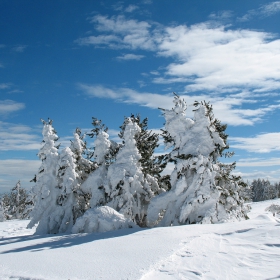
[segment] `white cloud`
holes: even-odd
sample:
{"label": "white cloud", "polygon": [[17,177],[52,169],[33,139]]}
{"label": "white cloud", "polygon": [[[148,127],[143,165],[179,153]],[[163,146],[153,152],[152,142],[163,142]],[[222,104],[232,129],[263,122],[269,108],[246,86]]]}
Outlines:
{"label": "white cloud", "polygon": [[41,141],[38,134],[34,132],[35,131],[31,128],[27,126],[18,124],[14,124],[0,121],[0,151],[23,150],[21,151],[32,150],[39,150]]}
{"label": "white cloud", "polygon": [[[246,103],[249,104],[256,102],[251,98],[255,97],[250,95],[250,93],[244,92],[239,94],[226,96],[226,97],[203,95],[181,95],[190,107],[196,100],[201,101],[205,100],[210,102],[213,106],[215,116],[224,123],[235,126],[242,125],[253,125],[258,122],[261,122],[263,117],[268,113],[280,108],[280,104],[276,105],[269,105],[262,108],[250,109],[246,109]],[[78,88],[90,97],[107,98],[115,100],[119,102],[139,104],[153,109],[162,108],[170,109],[173,105],[173,95],[171,94],[165,95],[146,92],[140,92],[127,88],[117,88],[113,89],[98,85],[78,84]],[[189,117],[192,117],[192,110],[189,110]]]}
{"label": "white cloud", "polygon": [[132,12],[138,9],[139,9],[139,7],[135,5],[129,5],[125,10],[125,12],[131,13]]}
{"label": "white cloud", "polygon": [[121,56],[118,56],[117,59],[120,60],[140,60],[144,57],[146,56],[142,55],[130,54],[125,54]]}
{"label": "white cloud", "polygon": [[34,175],[36,174],[41,163],[41,161],[39,160],[32,160],[12,159],[9,159],[5,160],[0,160],[0,172],[1,184],[0,193],[10,191],[11,188],[14,187],[18,180],[21,180],[22,186],[27,188],[31,186],[30,180],[33,179]]}
{"label": "white cloud", "polygon": [[209,16],[209,17],[211,20],[220,21],[225,21],[231,18],[232,18],[233,14],[232,11],[228,10],[222,10],[224,11],[220,11],[216,13],[211,13]]}
{"label": "white cloud", "polygon": [[[280,158],[270,158],[266,159],[260,158],[250,158],[246,159],[240,160],[237,162],[237,166],[240,167],[259,167],[276,166],[280,166]],[[280,181],[280,178],[279,179]]]}
{"label": "white cloud", "polygon": [[6,115],[17,111],[25,108],[25,105],[23,103],[19,103],[11,100],[3,100],[5,101],[0,101],[0,115]]}
{"label": "white cloud", "polygon": [[237,176],[241,176],[244,181],[249,181],[249,183],[253,183],[251,182],[255,179],[261,178],[259,179],[267,179],[272,183],[278,183],[279,181],[279,177],[280,169],[272,170],[269,171],[265,170],[259,170],[261,169],[250,172],[242,172],[237,170],[232,173]]}
{"label": "white cloud", "polygon": [[264,32],[251,31],[247,30],[227,30],[224,26],[214,27],[206,23],[190,26],[179,26],[166,28],[166,32],[161,42],[158,47],[158,53],[163,56],[170,57],[174,57],[178,61],[168,65],[166,74],[172,77],[188,78],[192,79],[186,87],[187,91],[209,90],[217,92],[233,88],[251,89],[252,88],[261,91],[274,90],[280,88],[280,56],[279,52],[280,44],[280,40],[273,40],[272,35]]}
{"label": "white cloud", "polygon": [[260,6],[258,9],[253,9],[248,11],[246,14],[239,18],[237,20],[242,22],[251,20],[252,19],[255,17],[268,17],[280,12],[280,1],[275,1],[268,4]]}
{"label": "white cloud", "polygon": [[270,16],[276,13],[280,12],[280,1],[275,1],[273,2],[272,2],[266,5],[264,5],[260,8],[261,12],[262,15],[268,17],[266,16]]}
{"label": "white cloud", "polygon": [[230,137],[229,139],[231,143],[231,147],[234,148],[245,150],[250,152],[259,153],[267,153],[271,152],[280,151],[280,132],[277,132],[273,133],[266,133],[254,136],[255,137]]}
{"label": "white cloud", "polygon": [[14,47],[12,50],[16,52],[24,52],[24,50],[28,47],[25,45],[21,45]]}
{"label": "white cloud", "polygon": [[160,107],[168,108],[172,106],[172,101],[173,97],[170,95],[163,95],[144,92],[140,93],[132,89],[126,88],[121,88],[113,89],[107,88],[101,85],[96,85],[78,84],[79,90],[80,88],[84,93],[90,97],[106,98],[113,99],[125,103],[135,103],[144,106],[149,107],[154,109]]}
{"label": "white cloud", "polygon": [[[100,35],[81,38],[75,41],[82,45],[104,46],[111,48],[153,51],[159,56],[174,58],[174,62],[166,66],[164,76],[155,78],[152,82],[165,84],[177,82],[186,82],[186,91],[191,92],[203,90],[222,93],[230,91],[234,88],[238,91],[245,89],[260,92],[272,91],[280,89],[280,40],[270,33],[243,29],[234,30],[222,25],[213,24],[209,22],[197,24],[190,26],[182,25],[162,28],[159,24],[127,19],[123,16],[106,17],[98,14],[92,18],[96,31],[100,32]],[[273,2],[275,5],[268,6],[262,10],[275,10],[278,2]],[[219,17],[230,17],[230,12],[223,12]]]}
{"label": "white cloud", "polygon": [[91,22],[95,24],[95,29],[100,32],[111,33],[113,34],[109,34],[96,36],[91,36],[78,39],[76,42],[81,45],[106,45],[112,48],[142,49],[147,50],[151,50],[155,49],[155,44],[153,36],[151,36],[150,31],[152,26],[147,22],[143,21],[139,21],[131,19],[127,20],[124,16],[114,16],[110,18],[100,15],[92,17]]}
{"label": "white cloud", "polygon": [[7,83],[4,83],[0,84],[0,90],[5,89],[7,89],[11,87],[11,84]]}

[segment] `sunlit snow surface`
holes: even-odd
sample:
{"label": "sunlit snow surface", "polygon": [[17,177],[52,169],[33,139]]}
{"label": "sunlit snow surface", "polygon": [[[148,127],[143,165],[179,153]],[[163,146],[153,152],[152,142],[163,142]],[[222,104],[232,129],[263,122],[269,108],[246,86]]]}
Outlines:
{"label": "sunlit snow surface", "polygon": [[249,221],[211,225],[197,225],[139,230],[133,229],[128,229],[111,232],[94,234],[49,235],[39,236],[32,235],[34,231],[25,229],[28,221],[10,221],[0,223],[0,279],[19,279],[23,280],[40,279],[109,279],[163,279],[280,279],[280,216],[273,217],[272,213],[264,210],[273,203],[280,205],[280,199],[252,204]]}

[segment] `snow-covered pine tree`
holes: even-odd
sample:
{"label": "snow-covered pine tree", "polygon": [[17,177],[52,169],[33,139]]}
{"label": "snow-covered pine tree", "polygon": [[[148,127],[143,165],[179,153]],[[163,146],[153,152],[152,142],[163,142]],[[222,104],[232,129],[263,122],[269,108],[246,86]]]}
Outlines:
{"label": "snow-covered pine tree", "polygon": [[147,221],[149,226],[153,226],[158,225],[163,226],[178,225],[196,223],[214,223],[223,222],[229,220],[238,220],[246,218],[246,209],[243,204],[243,200],[239,197],[240,179],[230,176],[232,165],[227,167],[220,164],[217,159],[221,156],[224,150],[228,148],[226,141],[227,136],[224,132],[226,127],[221,125],[219,121],[213,118],[212,107],[208,104],[204,102],[194,104],[197,108],[194,112],[194,119],[186,118],[186,112],[187,106],[184,100],[175,94],[174,100],[175,106],[170,110],[161,109],[166,120],[164,137],[167,147],[173,148],[169,156],[171,160],[175,163],[175,168],[171,175],[171,190],[156,197],[151,202],[148,211]]}
{"label": "snow-covered pine tree", "polygon": [[127,218],[129,218],[139,225],[144,227],[146,224],[146,212],[149,201],[154,195],[151,185],[145,178],[144,174],[142,171],[140,160],[141,160],[141,155],[138,150],[137,147],[136,139],[141,130],[137,123],[132,121],[130,117],[125,120],[124,130],[122,135],[123,139],[123,145],[116,157],[116,161],[111,164],[108,169],[107,179],[108,181],[108,186],[106,190],[111,200],[106,204],[122,214]]}
{"label": "snow-covered pine tree", "polygon": [[96,136],[94,143],[94,151],[92,157],[97,165],[97,168],[91,173],[87,179],[81,186],[82,191],[87,194],[91,197],[90,202],[90,208],[94,208],[98,206],[102,206],[106,204],[108,196],[107,197],[108,190],[105,189],[107,177],[107,173],[109,164],[107,160],[110,156],[111,141],[108,139],[109,137],[108,133],[102,130],[99,130]]}
{"label": "snow-covered pine tree", "polygon": [[12,188],[10,192],[3,195],[2,202],[3,214],[7,220],[16,219],[23,219],[27,218],[33,206],[33,201],[29,201],[29,192],[25,189],[21,187],[21,185],[20,181],[18,181],[14,188]]}
{"label": "snow-covered pine tree", "polygon": [[[97,167],[96,163],[93,162],[87,158],[84,157],[87,153],[88,150],[86,145],[87,145],[86,141],[84,140],[85,134],[82,134],[81,129],[77,128],[76,129],[74,133],[74,139],[71,143],[70,148],[73,153],[76,168],[75,169],[78,176],[76,179],[79,186],[88,178],[89,174],[94,171]],[[79,187],[75,189],[75,195],[78,199],[78,206],[80,214],[78,216],[82,215],[89,207],[89,201],[90,197],[87,193],[83,192],[81,188]]]}
{"label": "snow-covered pine tree", "polygon": [[80,177],[76,171],[76,159],[74,154],[69,147],[65,147],[61,152],[57,164],[57,172],[59,195],[57,196],[55,208],[53,206],[53,211],[50,215],[49,224],[50,233],[58,233],[71,232],[72,227],[78,217],[80,217],[83,213],[80,208],[79,201],[77,193],[80,187],[78,178]]}
{"label": "snow-covered pine tree", "polygon": [[[131,121],[136,123],[139,127],[140,131],[135,137],[136,145],[141,157],[139,161],[141,165],[141,168],[146,180],[149,182],[152,187],[152,191],[156,194],[160,193],[166,189],[168,189],[169,183],[169,176],[161,176],[161,173],[167,165],[167,161],[165,155],[159,156],[154,156],[155,150],[159,145],[159,134],[152,131],[153,130],[148,130],[148,118],[146,118],[141,121],[140,115],[134,116],[136,115],[131,114],[130,119]],[[124,142],[124,137],[123,137],[126,124],[126,117],[123,125],[120,127],[121,129],[119,136]]]}
{"label": "snow-covered pine tree", "polygon": [[59,157],[58,151],[58,147],[56,144],[58,137],[52,125],[52,120],[48,119],[48,121],[41,120],[43,124],[43,128],[42,132],[43,138],[43,145],[39,151],[38,156],[42,163],[37,174],[34,178],[35,186],[31,189],[34,194],[34,207],[31,214],[31,220],[29,224],[28,223],[28,228],[32,228],[35,224],[39,223],[36,229],[36,233],[50,233],[54,230],[54,226],[50,218],[57,205],[57,199],[60,194],[60,190],[58,186],[58,182],[56,174],[57,164]]}
{"label": "snow-covered pine tree", "polygon": [[4,212],[4,207],[2,198],[0,198],[0,222],[2,222],[6,220],[6,218]]}
{"label": "snow-covered pine tree", "polygon": [[258,180],[253,180],[252,184],[253,200],[255,202],[273,199],[278,197],[279,193],[278,186],[277,184],[272,185],[269,180],[261,179],[256,179]]}
{"label": "snow-covered pine tree", "polygon": [[[105,148],[105,152],[104,156],[106,163],[108,166],[113,162],[114,162],[116,158],[116,154],[117,154],[121,146],[121,145],[111,140],[110,141],[106,135],[105,139],[107,137],[106,143],[104,144],[106,148],[107,146],[107,141],[109,141],[110,142],[109,149]],[[92,117],[92,124],[94,128],[87,135],[92,138],[96,138],[98,135],[102,134],[101,132],[108,134],[108,127],[104,126],[106,125],[102,123],[102,121],[94,117]],[[97,154],[95,152],[96,146],[100,146],[99,151],[103,150],[102,145],[100,141],[98,141],[94,146],[92,149],[93,151],[88,153],[88,157],[89,159],[93,159],[94,163],[96,160],[96,156]],[[103,158],[102,154],[101,157]]]}
{"label": "snow-covered pine tree", "polygon": [[257,179],[256,181],[255,178],[252,182],[251,186],[252,186],[253,197],[253,201],[256,202],[264,200],[263,195],[263,184],[261,179]]}
{"label": "snow-covered pine tree", "polygon": [[86,178],[87,178],[91,171],[95,170],[95,165],[89,160],[85,158],[84,157],[87,151],[86,143],[84,140],[85,135],[82,135],[81,129],[77,128],[76,129],[74,133],[74,139],[71,143],[70,148],[73,153],[76,163],[76,170],[78,174],[79,172],[79,179],[81,184]]}
{"label": "snow-covered pine tree", "polygon": [[113,141],[109,140],[108,129],[101,121],[94,117],[93,118],[92,124],[94,127],[88,135],[92,138],[94,138],[93,151],[87,156],[95,163],[95,169],[89,176],[81,186],[82,191],[87,194],[91,197],[90,202],[90,208],[94,208],[98,206],[104,206],[108,201],[108,192],[105,188],[107,184],[107,174],[108,168],[113,161],[115,160],[116,154],[119,149],[119,145]]}

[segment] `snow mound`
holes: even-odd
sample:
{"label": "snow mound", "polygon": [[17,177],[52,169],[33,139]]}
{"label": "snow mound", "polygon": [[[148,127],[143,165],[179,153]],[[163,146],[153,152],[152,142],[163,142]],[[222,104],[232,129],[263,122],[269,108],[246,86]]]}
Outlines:
{"label": "snow mound", "polygon": [[113,208],[106,206],[99,207],[87,210],[83,216],[77,219],[75,224],[72,229],[72,233],[82,233],[105,232],[110,231],[127,228],[133,228],[138,226],[134,224],[131,220],[126,218],[121,214],[116,211]]}

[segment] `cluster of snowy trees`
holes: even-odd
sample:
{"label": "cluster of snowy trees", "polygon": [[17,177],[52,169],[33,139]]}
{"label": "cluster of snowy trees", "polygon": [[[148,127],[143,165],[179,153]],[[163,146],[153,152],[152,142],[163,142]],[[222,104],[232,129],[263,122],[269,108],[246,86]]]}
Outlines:
{"label": "cluster of snowy trees", "polygon": [[256,202],[261,201],[273,199],[280,197],[280,182],[278,183],[271,184],[269,180],[265,179],[257,179],[252,181],[251,187],[252,195],[251,193],[252,199],[252,201]]}
{"label": "cluster of snowy trees", "polygon": [[[247,219],[248,208],[244,204],[243,190],[248,187],[241,179],[231,174],[236,164],[225,164],[218,161],[221,156],[232,156],[228,151],[227,136],[225,132],[226,126],[214,118],[212,107],[207,102],[195,103],[194,119],[186,118],[187,105],[184,100],[175,94],[174,99],[174,106],[171,110],[161,109],[166,122],[162,134],[166,147],[170,152],[159,156],[155,156],[155,150],[159,145],[159,135],[147,129],[147,119],[141,121],[139,116],[132,115],[124,120],[119,136],[121,140],[120,145],[109,139],[108,130],[99,119],[93,118],[93,128],[89,136],[95,140],[93,149],[87,149],[85,140],[80,130],[76,129],[71,145],[59,152],[58,137],[51,120],[43,121],[43,144],[38,154],[42,163],[33,180],[35,184],[32,190],[35,204],[28,227],[32,227],[38,223],[36,233],[90,232],[137,226],[144,227],[180,225],[198,223],[216,223]],[[168,163],[174,164],[174,171],[169,175],[160,175]]]}
{"label": "cluster of snowy trees", "polygon": [[3,220],[20,219],[24,219],[29,218],[29,215],[33,207],[33,200],[32,193],[21,187],[21,184],[19,180],[13,189],[8,193],[4,194],[2,198],[0,198],[0,222],[5,221]]}

